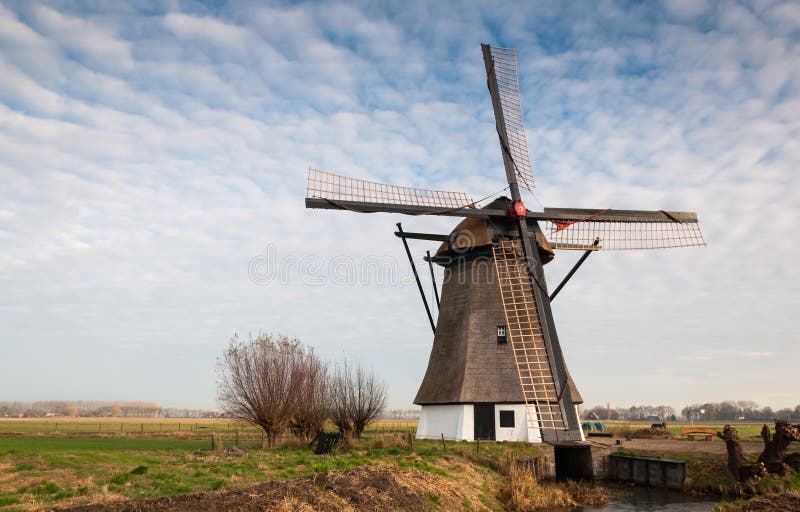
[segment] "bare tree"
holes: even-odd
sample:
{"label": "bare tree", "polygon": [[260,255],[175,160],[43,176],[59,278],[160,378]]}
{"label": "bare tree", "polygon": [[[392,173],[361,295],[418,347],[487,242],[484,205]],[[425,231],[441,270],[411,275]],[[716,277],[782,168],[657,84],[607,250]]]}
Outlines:
{"label": "bare tree", "polygon": [[374,421],[384,409],[386,400],[386,384],[379,380],[372,371],[368,371],[358,363],[354,369],[345,361],[341,366],[336,368],[331,379],[331,418],[334,423],[345,436],[359,438],[367,426]]}
{"label": "bare tree", "polygon": [[322,429],[330,414],[330,399],[328,369],[327,364],[316,355],[312,349],[306,353],[303,363],[303,385],[299,393],[298,405],[289,425],[290,431],[296,436],[306,441],[310,441]]}
{"label": "bare tree", "polygon": [[297,339],[291,339],[285,336],[274,336],[263,333],[245,342],[235,336],[218,362],[218,401],[227,414],[259,426],[264,430],[269,446],[274,446],[296,412],[302,395],[306,362],[309,357],[316,357],[310,349],[306,349]]}

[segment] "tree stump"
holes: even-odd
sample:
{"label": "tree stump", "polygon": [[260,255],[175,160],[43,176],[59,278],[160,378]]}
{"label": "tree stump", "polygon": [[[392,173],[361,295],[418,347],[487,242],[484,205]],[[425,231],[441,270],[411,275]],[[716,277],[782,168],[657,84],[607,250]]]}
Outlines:
{"label": "tree stump", "polygon": [[766,468],[764,464],[759,461],[755,465],[747,464],[747,460],[744,455],[740,442],[740,438],[737,429],[726,424],[722,433],[717,432],[717,436],[725,442],[728,456],[727,470],[737,482],[745,483],[755,481],[763,477],[766,473]]}
{"label": "tree stump", "polygon": [[791,468],[796,472],[800,473],[800,453],[791,453],[785,457],[784,462]]}
{"label": "tree stump", "polygon": [[764,443],[764,447],[763,452],[759,456],[758,461],[764,464],[769,472],[775,474],[784,475],[792,464],[796,465],[799,462],[795,456],[788,460],[786,452],[790,444],[794,441],[800,441],[800,429],[791,425],[789,422],[781,420],[775,420],[775,432],[773,436],[768,426],[764,425],[761,432],[761,436]]}
{"label": "tree stump", "polygon": [[769,473],[782,476],[787,474],[789,467],[800,473],[800,454],[796,453],[787,454],[788,448],[793,441],[800,441],[800,428],[793,426],[788,421],[775,420],[775,430],[774,435],[766,424],[762,427],[761,436],[764,443],[764,447],[755,464],[747,464],[741,447],[738,433],[735,428],[729,425],[725,426],[722,433],[717,433],[718,437],[725,441],[728,454],[728,471],[738,481],[743,483],[759,479]]}

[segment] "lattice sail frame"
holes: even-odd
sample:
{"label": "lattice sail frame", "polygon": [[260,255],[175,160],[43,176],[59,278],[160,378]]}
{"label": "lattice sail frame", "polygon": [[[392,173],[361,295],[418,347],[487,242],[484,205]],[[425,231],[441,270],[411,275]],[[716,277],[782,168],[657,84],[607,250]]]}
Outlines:
{"label": "lattice sail frame", "polygon": [[[663,222],[627,221],[577,220],[573,222],[566,222],[562,219],[556,220],[547,219],[544,223],[543,233],[554,249],[577,250],[593,250],[616,251],[660,249],[699,246],[707,246],[697,221],[689,221],[685,222],[668,220]],[[598,245],[594,246],[595,239],[599,239]]]}
{"label": "lattice sail frame", "polygon": [[476,205],[465,193],[407,187],[381,183],[372,181],[348,177],[309,167],[308,174],[306,197],[326,199],[333,201],[339,201],[358,202],[376,204],[391,204],[449,208],[457,209]]}
{"label": "lattice sail frame", "polygon": [[490,46],[499,97],[506,131],[509,150],[514,163],[519,186],[529,190],[534,189],[534,173],[529,151],[523,117],[523,112],[518,77],[517,54],[516,49]]}
{"label": "lattice sail frame", "polygon": [[[536,429],[566,430],[567,426],[560,407],[554,377],[543,338],[538,310],[531,286],[527,265],[519,239],[506,239],[493,243],[492,247],[497,275],[508,332],[526,407],[530,427]],[[537,419],[533,416],[532,405],[536,407]]]}

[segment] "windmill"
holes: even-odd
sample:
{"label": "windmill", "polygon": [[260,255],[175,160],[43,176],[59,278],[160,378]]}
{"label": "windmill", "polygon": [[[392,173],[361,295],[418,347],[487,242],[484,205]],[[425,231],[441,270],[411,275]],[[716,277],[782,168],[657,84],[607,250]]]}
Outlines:
{"label": "windmill", "polygon": [[[428,367],[414,403],[422,406],[417,438],[482,439],[541,442],[565,445],[584,440],[576,406],[583,401],[567,369],[549,303],[592,251],[654,249],[705,245],[695,213],[683,212],[598,209],[544,208],[542,212],[528,210],[522,200],[520,188],[531,190],[535,180],[528,149],[518,82],[516,49],[481,45],[510,197],[501,197],[481,207],[464,193],[397,186],[347,177],[312,168],[308,170],[306,207],[367,213],[386,212],[418,216],[435,215],[464,218],[450,234],[412,233],[400,229],[395,234],[402,238],[409,256],[407,238],[442,242],[437,252],[425,259],[445,267],[438,320],[435,325],[423,293],[423,299],[435,335]],[[549,294],[542,266],[553,258],[556,250],[585,251],[581,258],[553,294]]]}

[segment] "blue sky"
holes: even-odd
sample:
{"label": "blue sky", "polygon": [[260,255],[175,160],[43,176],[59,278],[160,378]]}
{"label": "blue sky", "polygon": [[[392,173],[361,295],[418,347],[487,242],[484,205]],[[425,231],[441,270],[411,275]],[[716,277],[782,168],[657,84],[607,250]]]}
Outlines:
{"label": "blue sky", "polygon": [[[594,254],[554,303],[554,312],[570,370],[588,404],[664,403],[678,407],[702,400],[748,399],[778,407],[798,404],[800,345],[794,321],[800,288],[796,231],[800,195],[800,4],[773,2],[692,2],[497,3],[356,3],[28,2],[0,1],[0,373],[0,399],[144,399],[168,405],[215,406],[214,362],[233,333],[269,331],[298,336],[329,359],[353,358],[373,367],[389,383],[391,407],[408,407],[425,370],[432,337],[393,224],[402,221],[406,230],[442,232],[452,228],[454,220],[304,210],[303,205],[306,166],[398,184],[466,191],[476,199],[505,185],[479,43],[518,47],[525,119],[538,185],[528,206],[697,210],[709,244],[706,249]],[[342,261],[363,267],[364,260],[388,262],[397,279],[340,279]],[[251,265],[270,254],[283,262],[283,277],[258,285],[251,277]],[[578,256],[564,252],[546,269],[550,283],[557,282]],[[434,246],[413,244],[417,257]]]}

